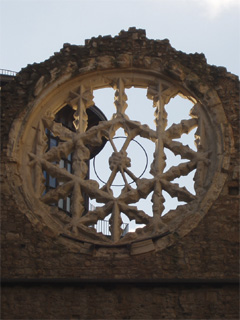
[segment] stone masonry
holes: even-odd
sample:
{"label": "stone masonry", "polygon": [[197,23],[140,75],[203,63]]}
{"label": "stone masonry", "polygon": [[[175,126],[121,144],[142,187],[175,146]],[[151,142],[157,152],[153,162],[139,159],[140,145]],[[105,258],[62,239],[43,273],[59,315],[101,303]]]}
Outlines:
{"label": "stone masonry", "polygon": [[[186,54],[171,47],[169,40],[152,40],[147,38],[144,30],[130,29],[113,38],[109,36],[94,38],[86,41],[84,46],[65,44],[61,50],[42,63],[30,65],[22,69],[10,83],[2,88],[1,127],[1,247],[2,253],[1,276],[2,280],[1,303],[1,319],[239,319],[239,292],[238,288],[239,266],[239,79],[224,68],[208,65],[203,54]],[[128,76],[131,72],[137,75],[137,81],[145,86],[142,74],[153,82],[159,77],[165,81],[180,87],[206,107],[219,134],[222,151],[217,151],[216,159],[221,159],[211,186],[208,190],[199,191],[208,204],[203,208],[199,203],[182,213],[183,221],[172,213],[173,219],[155,220],[146,231],[127,238],[125,242],[116,238],[117,230],[113,243],[88,233],[85,224],[75,236],[70,236],[75,225],[62,236],[65,222],[54,220],[48,211],[53,209],[33,199],[28,181],[30,172],[26,152],[33,140],[25,134],[31,131],[40,116],[57,99],[55,111],[65,92],[85,79],[94,79],[96,86],[104,86],[107,75],[114,82],[114,76],[120,74],[128,86]],[[122,103],[117,112],[124,114],[124,101]],[[120,87],[113,83],[119,95]],[[95,184],[92,189],[101,194]],[[162,223],[168,225],[169,229],[162,228]],[[84,115],[77,118],[83,123]],[[53,170],[45,163],[46,170]],[[82,186],[88,191],[87,182]],[[158,228],[152,228],[157,220]],[[99,74],[105,75],[98,81]],[[138,238],[142,241],[139,248]]]}

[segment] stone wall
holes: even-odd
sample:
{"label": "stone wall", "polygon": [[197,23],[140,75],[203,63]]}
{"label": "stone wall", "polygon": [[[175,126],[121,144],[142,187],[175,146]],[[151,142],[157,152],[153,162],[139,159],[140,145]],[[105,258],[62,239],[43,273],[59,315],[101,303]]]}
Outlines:
{"label": "stone wall", "polygon": [[237,319],[238,309],[238,290],[236,286],[232,284],[156,284],[157,283],[145,284],[141,283],[135,284],[117,284],[111,283],[93,284],[89,283],[81,284],[36,284],[19,285],[3,287],[2,294],[2,311],[5,319]]}
{"label": "stone wall", "polygon": [[[80,46],[65,44],[62,50],[43,63],[30,65],[23,69],[10,84],[3,88],[1,132],[2,155],[1,160],[1,238],[2,260],[1,273],[3,285],[1,296],[2,300],[2,319],[188,319],[238,319],[239,306],[238,289],[239,257],[239,87],[238,77],[227,72],[225,68],[208,65],[203,54],[187,54],[174,50],[167,40],[159,41],[147,39],[144,31],[132,28],[127,32],[123,31],[116,37],[100,37],[87,40],[85,46]],[[220,194],[204,217],[192,231],[160,250],[148,252],[138,255],[130,255],[127,248],[121,248],[110,251],[95,247],[94,254],[80,254],[78,244],[66,239],[62,239],[40,221],[35,223],[25,214],[13,194],[14,183],[9,183],[6,167],[10,168],[14,161],[9,155],[9,135],[13,121],[23,112],[28,113],[40,92],[59,79],[73,79],[81,72],[100,71],[105,68],[122,68],[129,64],[137,68],[150,68],[154,70],[157,62],[162,64],[165,75],[177,79],[182,77],[178,64],[196,73],[202,82],[215,89],[222,104],[228,123],[231,127],[233,143],[231,150],[229,168],[224,172],[227,177]],[[201,94],[202,87],[191,81],[192,91]]]}

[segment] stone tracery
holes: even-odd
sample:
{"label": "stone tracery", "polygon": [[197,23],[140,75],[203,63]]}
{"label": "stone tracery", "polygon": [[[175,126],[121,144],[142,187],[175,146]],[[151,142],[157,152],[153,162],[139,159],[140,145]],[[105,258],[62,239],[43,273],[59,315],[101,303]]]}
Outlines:
{"label": "stone tracery", "polygon": [[[127,108],[127,97],[124,87],[129,86],[127,77],[118,79],[113,86],[115,90],[115,101],[116,113],[114,113],[111,120],[102,122],[86,132],[88,118],[85,110],[93,104],[93,90],[86,86],[81,85],[76,89],[70,91],[67,101],[75,111],[74,115],[76,132],[73,132],[54,121],[54,114],[48,114],[40,120],[36,137],[36,151],[29,153],[31,167],[33,167],[34,185],[37,186],[36,193],[45,204],[57,203],[61,199],[71,195],[71,212],[72,218],[65,224],[65,229],[77,236],[85,229],[95,239],[106,242],[115,242],[123,241],[121,225],[122,225],[121,212],[127,215],[129,219],[146,226],[138,235],[128,234],[125,238],[153,236],[169,229],[162,217],[164,206],[164,198],[162,194],[163,190],[182,201],[189,203],[196,200],[201,190],[201,180],[196,177],[197,182],[196,195],[191,194],[186,188],[171,182],[176,178],[188,174],[196,168],[203,171],[208,164],[208,155],[202,146],[202,140],[197,141],[199,147],[197,152],[175,140],[184,133],[188,133],[199,125],[198,113],[202,106],[196,102],[192,110],[192,118],[172,125],[166,131],[167,121],[167,115],[165,107],[169,100],[179,93],[179,89],[164,80],[159,80],[153,85],[144,84],[148,88],[147,97],[152,100],[155,111],[155,120],[156,130],[152,130],[148,126],[129,119],[125,112]],[[154,158],[151,168],[152,179],[137,179],[131,171],[131,160],[126,153],[130,142],[137,136],[150,140],[155,144]],[[90,156],[90,152],[87,146],[95,147],[101,145],[103,137],[109,140],[114,151],[109,157],[109,162],[111,173],[104,187],[100,188],[97,182],[91,179],[85,180],[88,170],[87,162]],[[110,224],[111,240],[95,232],[91,226],[104,218],[111,213]],[[165,157],[164,148],[171,150],[175,155],[179,155],[189,161],[170,168],[164,173]],[[153,217],[131,205],[148,196],[152,191]],[[60,183],[57,188],[49,191],[43,195],[44,185],[43,170],[47,171],[50,175],[58,179]],[[51,131],[53,135],[58,136],[63,142],[46,152],[46,143],[45,128]],[[104,205],[84,214],[84,203],[83,192],[100,203]],[[111,187],[118,172],[122,175],[125,185],[118,197],[114,197]],[[127,137],[121,150],[117,151],[113,141],[116,131],[122,127]],[[58,162],[63,158],[67,158],[70,153],[73,153],[73,174],[53,163]],[[126,179],[126,175],[130,176],[136,183],[137,189],[132,188]],[[198,130],[204,130],[204,122]]]}
{"label": "stone tracery", "polygon": [[[224,108],[226,103],[222,98],[218,87],[212,80],[214,76],[223,76],[230,81],[233,75],[207,64],[203,54],[186,54],[171,47],[168,40],[151,40],[146,38],[145,31],[132,28],[128,32],[122,31],[115,37],[102,37],[86,40],[85,46],[65,45],[59,54],[42,63],[29,66],[21,71],[16,78],[13,96],[11,90],[7,92],[8,108],[18,110],[18,117],[14,115],[7,143],[7,154],[9,161],[6,167],[7,179],[19,209],[37,229],[47,235],[51,234],[56,240],[70,248],[88,254],[113,254],[120,252],[126,254],[137,254],[154,250],[159,251],[171,245],[197,227],[222,192],[232,165],[230,161],[233,151],[233,132]],[[126,133],[125,144],[121,154],[126,164],[112,162],[109,177],[103,177],[106,184],[102,187],[91,178],[86,180],[87,161],[92,154],[93,149],[100,150],[103,140],[114,144],[114,136],[119,129]],[[128,118],[129,111],[125,90],[133,87],[147,89],[147,97],[153,101],[156,128],[150,129],[144,121],[138,122],[132,116]],[[93,94],[97,89],[114,88],[116,110],[109,121],[104,121],[86,131],[89,112],[93,103]],[[144,176],[135,179],[135,172],[129,165],[129,147],[135,138],[149,142],[156,149],[148,179]],[[183,96],[195,104],[191,110],[191,119],[185,118],[166,128],[167,115],[165,105],[177,95]],[[64,111],[67,105],[71,105],[71,114],[75,113],[74,125],[76,129],[74,133],[56,120],[58,112]],[[129,219],[147,225],[133,233],[121,234],[121,217],[124,213]],[[124,182],[125,186],[119,195],[114,197],[112,193],[115,171],[120,175],[136,181],[132,184]],[[111,239],[95,231],[92,227],[96,221],[101,222],[106,216],[110,217]],[[176,183],[175,178],[194,175],[195,192],[190,192]],[[164,198],[168,199],[169,195],[187,203],[165,213]],[[181,143],[184,133],[192,135],[196,126],[195,139],[197,152]],[[100,204],[93,210],[83,212],[83,198],[87,196]],[[72,200],[71,213],[65,214],[57,208],[66,196]],[[170,167],[165,158],[171,152],[187,161]],[[64,158],[71,154],[74,158],[71,172],[61,167]],[[46,130],[59,142],[57,147],[48,149]],[[56,189],[46,188],[43,172],[56,181]],[[146,212],[140,209],[142,202],[150,200],[152,194],[153,210]],[[13,118],[3,120],[11,122]]]}

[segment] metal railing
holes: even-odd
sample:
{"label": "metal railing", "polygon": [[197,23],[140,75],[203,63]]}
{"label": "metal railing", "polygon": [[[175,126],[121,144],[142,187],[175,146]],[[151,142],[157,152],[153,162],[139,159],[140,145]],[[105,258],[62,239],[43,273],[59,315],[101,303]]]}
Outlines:
{"label": "metal railing", "polygon": [[[101,233],[107,236],[111,236],[111,231],[110,233],[109,226],[110,226],[109,221],[105,220],[99,220],[96,222],[98,223],[91,226],[99,233]],[[129,230],[129,224],[127,223],[123,223],[121,226],[122,231],[123,229],[122,236],[126,235],[126,234]]]}
{"label": "metal railing", "polygon": [[1,75],[12,76],[16,76],[17,72],[9,70],[4,69],[0,69],[0,73]]}
{"label": "metal railing", "polygon": [[[98,219],[97,224],[92,225],[91,227],[95,228],[98,233],[101,233],[107,236],[111,236],[111,233],[109,229],[110,225],[108,220],[99,220]],[[125,236],[129,231],[129,224],[127,223],[122,223],[121,228],[123,231],[121,235],[121,236]],[[92,211],[96,209],[96,207],[90,203],[89,205],[89,209]]]}

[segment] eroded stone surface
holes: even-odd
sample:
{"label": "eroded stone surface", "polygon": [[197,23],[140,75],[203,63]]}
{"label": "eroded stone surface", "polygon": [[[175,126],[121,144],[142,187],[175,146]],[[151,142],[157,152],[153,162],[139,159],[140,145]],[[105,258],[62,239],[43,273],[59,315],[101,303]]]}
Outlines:
{"label": "eroded stone surface", "polygon": [[[8,156],[16,161],[9,169],[9,179],[13,181],[16,175],[20,177],[23,193],[18,188],[15,194],[19,203],[30,208],[29,217],[31,221],[43,220],[45,224],[57,233],[63,233],[78,239],[102,243],[130,243],[136,240],[159,236],[167,231],[171,233],[176,232],[181,236],[187,234],[200,221],[220,192],[226,179],[232,145],[232,134],[220,100],[215,90],[198,77],[198,72],[190,70],[178,61],[176,51],[166,42],[148,40],[143,32],[123,33],[115,38],[102,38],[85,42],[87,47],[65,45],[61,53],[66,59],[66,69],[56,67],[57,60],[49,66],[48,60],[41,65],[40,70],[51,68],[51,78],[47,74],[28,82],[29,92],[33,91],[35,95],[26,97],[28,106],[19,118],[13,123],[9,139]],[[127,108],[125,88],[139,86],[147,88],[147,98],[154,100],[156,130],[128,118],[125,112]],[[137,136],[144,137],[155,143],[155,155],[151,168],[152,180],[136,179],[130,167],[130,160],[127,156],[127,146]],[[114,151],[109,157],[110,168],[112,172],[105,185],[101,190],[97,182],[85,180],[88,170],[86,163],[90,155],[87,145],[93,148],[100,145],[104,139],[110,140]],[[86,111],[94,102],[94,90],[102,87],[113,87],[115,91],[115,103],[116,110],[111,120],[103,122],[86,132],[88,120]],[[179,124],[174,124],[166,130],[167,118],[165,106],[178,93],[195,102],[191,112],[192,120],[182,120]],[[54,120],[54,114],[63,106],[65,101],[75,110],[74,117],[75,134]],[[129,52],[111,55],[110,48],[115,49],[123,39],[130,41],[140,39],[147,45],[148,58],[143,54],[146,50],[144,46],[133,53]],[[134,234],[128,234],[121,240],[121,212],[125,213],[130,219],[147,226]],[[162,217],[164,206],[163,190],[187,204]],[[195,187],[196,195],[191,194],[187,189],[171,181],[186,174],[197,168],[195,176]],[[110,221],[111,241],[88,227],[110,214],[112,215]],[[130,206],[153,191],[153,217]],[[174,154],[190,160],[164,172],[165,164],[164,148],[169,148]],[[56,208],[50,208],[49,205],[71,195],[71,218],[61,215]],[[196,136],[197,152],[174,140],[197,127]],[[113,140],[116,130],[120,127],[124,129],[127,139],[119,155],[116,151]],[[116,199],[112,193],[111,186],[118,171],[122,175],[125,185],[120,195]],[[106,205],[85,214],[83,193]],[[53,164],[67,157],[73,152],[73,174]],[[55,189],[45,192],[44,171],[62,183]],[[48,140],[45,133],[46,129],[63,141],[60,145],[47,151]],[[95,57],[93,53],[98,51],[105,42],[112,43],[108,50]],[[137,182],[137,188],[133,188],[127,183],[126,174]],[[76,70],[77,65],[88,65],[90,69],[80,68]],[[161,59],[155,59],[154,50],[161,55]],[[78,59],[78,64],[71,61],[73,57]],[[171,62],[171,49],[175,59]],[[117,67],[118,58],[123,62]],[[86,56],[86,51],[92,54]],[[193,59],[199,58],[196,54]]]}
{"label": "eroded stone surface", "polygon": [[[238,291],[235,284],[228,285],[228,280],[238,279],[239,269],[239,133],[239,82],[236,76],[230,74],[225,69],[207,65],[204,55],[194,54],[187,55],[172,48],[167,40],[157,41],[147,39],[143,30],[132,29],[114,38],[102,37],[87,40],[85,46],[64,45],[63,49],[45,62],[29,66],[21,71],[12,83],[3,89],[1,132],[2,153],[1,184],[1,221],[2,279],[59,279],[92,281],[101,279],[113,282],[117,280],[148,281],[153,283],[146,289],[123,284],[121,288],[112,287],[105,289],[89,285],[54,287],[31,287],[7,286],[2,293],[2,318],[27,318],[36,317],[36,309],[40,318],[99,318],[111,314],[111,318],[194,318],[238,319]],[[192,119],[182,121],[165,130],[161,141],[178,153],[189,157],[189,165],[184,164],[171,169],[162,176],[157,162],[152,166],[153,180],[139,179],[137,191],[125,190],[118,204],[130,217],[138,215],[139,220],[149,225],[145,230],[141,229],[126,240],[123,246],[112,246],[120,240],[110,240],[89,231],[88,224],[112,211],[112,196],[107,187],[101,191],[96,182],[82,180],[86,168],[81,160],[88,155],[85,146],[87,140],[97,145],[106,130],[111,138],[116,127],[123,123],[132,139],[134,130],[151,141],[156,141],[158,132],[124,117],[126,104],[124,90],[133,83],[128,79],[128,72],[136,74],[140,85],[148,86],[148,97],[152,99],[158,114],[162,111],[163,117],[156,117],[156,122],[165,122],[162,106],[174,92],[174,88],[181,88],[183,94],[193,99]],[[110,83],[116,91],[116,108],[113,119],[85,133],[86,117],[73,101],[73,106],[76,113],[76,126],[81,132],[71,132],[54,121],[54,115],[60,107],[74,98],[82,81],[86,92],[82,101],[92,101],[90,78],[96,81],[93,86],[103,87]],[[76,181],[92,196],[96,196],[107,204],[86,216],[77,217],[73,224],[68,216],[60,215],[56,207],[49,208],[49,203],[59,195],[55,190],[39,200],[44,188],[41,166],[61,177],[64,182],[59,193],[64,194],[74,187]],[[156,215],[161,209],[161,185],[172,194],[186,198],[188,202],[187,210],[170,211],[162,221],[167,227],[166,231],[157,218],[152,225],[150,217],[143,212],[130,208],[127,202],[130,196],[133,202],[140,196],[145,196],[152,188],[156,189]],[[170,183],[173,178],[190,172],[197,164],[198,168],[196,188],[201,201],[195,207],[191,205],[195,200],[188,194]],[[172,141],[197,125],[200,137],[205,135],[205,139],[199,140],[199,152],[193,152]],[[51,165],[51,159],[58,159],[76,148],[76,176]],[[180,280],[218,281],[217,285],[194,286],[190,289],[178,284],[153,287],[161,279],[173,281]],[[65,139],[61,147],[46,152],[44,131],[46,127],[54,134]],[[158,85],[162,81],[173,84],[173,88],[159,99]],[[114,235],[118,236],[119,220],[116,219]],[[164,158],[160,150],[154,158]],[[61,230],[65,230],[66,238],[60,237]],[[209,188],[202,187],[207,180]],[[208,154],[206,147],[214,151]],[[72,237],[74,227],[77,234]],[[117,216],[119,208],[114,207]],[[79,218],[82,224],[79,230]]]}

